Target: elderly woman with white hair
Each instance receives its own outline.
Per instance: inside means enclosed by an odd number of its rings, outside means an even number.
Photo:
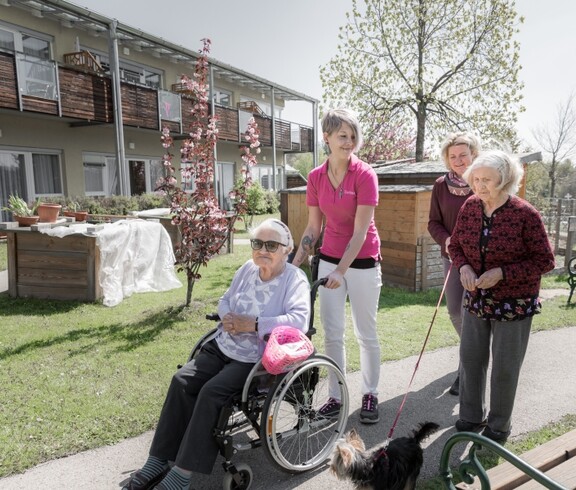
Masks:
[[[464,301],[464,315],[460,348],[460,419],[455,423],[458,431],[482,431],[483,435],[499,443],[505,442],[511,432],[511,420],[520,371],[527,348],[533,316],[541,311],[539,296],[541,276],[554,268],[554,257],[540,214],[532,205],[515,195],[523,175],[523,169],[520,163],[504,152],[495,150],[480,154],[463,175],[475,193],[462,206],[448,247],[455,271],[459,271],[461,282],[466,291]],[[490,351],[492,351],[492,367],[489,408],[485,402],[486,382]]]
[[[165,490],[189,489],[193,481],[193,472],[210,474],[218,453],[218,446],[212,434],[221,410],[233,394],[241,390],[252,368],[262,357],[265,344],[264,339],[276,326],[289,325],[307,333],[310,313],[310,287],[305,273],[287,261],[294,245],[291,233],[284,223],[275,219],[267,219],[251,232],[252,259],[247,261],[235,274],[230,287],[219,300],[218,313],[221,319],[215,334],[204,343],[199,354],[175,373],[172,379],[145,466],[133,475],[124,488],[130,490],[156,489]],[[170,460],[176,463],[171,470],[168,464]]]

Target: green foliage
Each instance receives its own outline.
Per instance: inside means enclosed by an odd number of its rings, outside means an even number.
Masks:
[[[550,174],[554,173],[556,181],[555,188],[556,197],[565,198],[569,195],[573,200],[576,196],[576,169],[569,159],[553,165],[549,162],[537,162],[526,165],[526,199],[542,212],[546,213],[550,204],[551,183]]]
[[[273,214],[279,212],[280,202],[278,197],[278,193],[272,190],[267,190],[269,191],[265,191],[264,199],[266,204],[266,210],[264,214]]]
[[[0,209],[11,212],[11,213],[16,216],[26,217],[33,216],[35,213],[40,201],[37,201],[31,205],[30,205],[22,198],[16,195],[10,195],[8,201],[8,205]]]
[[[286,160],[287,164],[291,166],[297,170],[304,178],[307,178],[310,171],[314,168],[314,164],[313,157],[312,153],[295,153],[286,155]],[[320,164],[326,160],[327,156],[325,149],[323,144],[319,144],[319,152],[318,163]]]
[[[507,0],[478,0],[470,3],[457,0],[353,0],[352,10],[348,14],[348,23],[340,29],[338,52],[321,70],[321,79],[324,89],[324,103],[331,107],[344,105],[355,109],[366,127],[371,121],[386,120],[395,125],[407,125],[416,132],[416,160],[423,160],[426,139],[437,140],[454,129],[470,129],[486,137],[495,136],[500,140],[511,140],[522,96],[523,84],[518,80],[519,62],[519,45],[514,38],[523,19],[518,19],[514,3]]]
[[[245,228],[247,229],[252,226],[253,215],[274,214],[278,212],[280,204],[277,193],[274,191],[264,189],[259,182],[253,182],[246,190],[246,207],[247,213],[241,217],[245,224]],[[241,178],[235,183],[235,189],[244,184]]]
[[[255,182],[247,189],[247,194],[248,214],[255,215],[259,215],[267,213],[266,192],[259,182]]]
[[[118,215],[126,215],[133,211],[140,211],[148,209],[161,208],[166,208],[170,206],[166,196],[158,193],[153,194],[145,194],[127,197],[123,196],[96,197],[84,196],[58,197],[43,200],[49,202],[57,203],[68,209],[75,208],[76,211],[87,211],[91,214]]]

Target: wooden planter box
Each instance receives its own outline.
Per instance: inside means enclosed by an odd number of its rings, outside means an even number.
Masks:
[[[91,301],[102,299],[102,292],[98,279],[100,264],[100,256],[95,237],[80,234],[61,237],[53,237],[27,228],[21,229],[16,228],[6,230],[8,254],[8,292],[11,297],[28,297],[48,299]]]

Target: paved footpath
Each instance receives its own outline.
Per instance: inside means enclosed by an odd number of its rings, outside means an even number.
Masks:
[[[576,343],[576,326],[532,334],[522,373],[513,420],[512,439],[539,428],[570,413],[576,413],[576,364],[573,359]],[[0,490],[15,490],[41,488],[45,490],[64,489],[114,490],[120,488],[122,483],[145,461],[152,434],[148,433],[120,443],[45,463],[22,474],[0,479]],[[454,378],[457,361],[457,348],[453,347],[425,353],[395,431],[396,437],[406,434],[416,424],[423,421],[436,421],[442,429],[430,438],[425,447],[425,460],[422,477],[437,476],[441,451],[446,440],[454,431],[453,425],[458,417],[458,399],[448,394],[447,390]],[[380,403],[381,422],[372,426],[362,426],[358,420],[360,405],[359,375],[355,373],[348,377],[352,404],[350,412],[349,427],[357,427],[368,448],[385,441],[417,361],[415,356],[398,361],[384,363],[381,368]],[[254,483],[251,489],[323,489],[331,487],[352,489],[348,483],[340,482],[324,467],[313,472],[297,475],[289,475],[273,468],[259,448],[238,454],[234,461],[248,463],[254,472]],[[213,474],[199,479],[192,484],[196,490],[221,489],[223,471],[218,461]],[[458,455],[453,451],[455,462],[465,449],[458,447]]]

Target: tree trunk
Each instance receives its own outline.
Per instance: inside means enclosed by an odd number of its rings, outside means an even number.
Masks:
[[[555,197],[556,177],[556,162],[554,157],[553,160],[551,164],[549,173],[550,183],[550,192],[549,196],[550,198],[554,198]]]
[[[186,303],[185,304],[186,307],[189,307],[191,303],[192,294],[195,283],[195,279],[193,277],[189,277],[187,283]]]
[[[416,162],[422,162],[424,159],[424,151],[426,123],[426,104],[423,102],[419,102],[418,105],[416,117],[417,119],[417,124],[416,145],[415,156]]]

